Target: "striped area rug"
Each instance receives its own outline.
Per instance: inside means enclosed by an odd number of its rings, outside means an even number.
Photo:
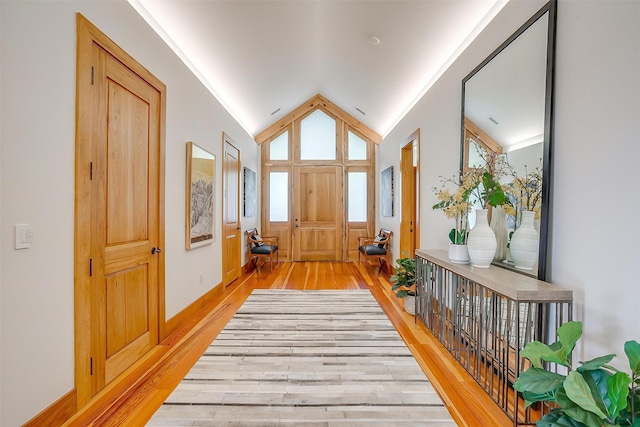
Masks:
[[[337,291],[255,290],[149,422],[148,426],[427,426],[455,426],[454,421],[406,346],[369,291]]]

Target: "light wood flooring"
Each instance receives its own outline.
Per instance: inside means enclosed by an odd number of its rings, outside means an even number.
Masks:
[[[403,301],[396,298],[391,291],[387,273],[379,271],[378,266],[366,263],[338,262],[280,262],[271,272],[268,264],[260,265],[259,269],[244,274],[205,306],[191,319],[166,338],[156,350],[156,355],[132,367],[119,383],[110,384],[89,404],[67,422],[67,426],[143,426],[152,416],[254,289],[282,288],[304,290],[333,289],[369,289],[401,336],[449,410],[457,424],[463,426],[508,426],[513,424],[508,418],[474,380],[427,330],[423,325],[405,312],[402,306]]]

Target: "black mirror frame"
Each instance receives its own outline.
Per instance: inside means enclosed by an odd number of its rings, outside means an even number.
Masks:
[[[464,142],[465,92],[465,83],[501,52],[514,40],[546,13],[549,13],[548,18],[546,78],[544,124],[544,133],[542,167],[542,203],[540,215],[540,234],[537,278],[542,281],[546,281],[550,255],[549,247],[550,233],[550,222],[552,175],[553,170],[552,155],[554,124],[554,90],[557,10],[557,0],[551,0],[537,12],[462,80],[461,123],[460,164],[460,174],[464,169]]]

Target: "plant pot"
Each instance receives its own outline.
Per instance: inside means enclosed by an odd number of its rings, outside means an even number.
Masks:
[[[488,209],[476,209],[476,221],[475,226],[471,230],[468,237],[467,243],[471,264],[475,267],[484,268],[488,268],[493,260],[496,251],[497,245],[496,237],[494,232],[489,226],[487,217]]]
[[[406,312],[411,315],[415,315],[415,296],[408,295],[403,298],[404,300],[404,307]]]
[[[524,270],[532,270],[538,261],[539,251],[539,234],[534,225],[535,212],[531,211],[523,211],[522,220],[520,227],[516,229],[512,236],[510,246],[510,250],[513,261],[516,268]]]
[[[467,245],[462,245],[450,244],[449,247],[448,254],[449,260],[453,263],[466,264],[470,261],[468,249]]]

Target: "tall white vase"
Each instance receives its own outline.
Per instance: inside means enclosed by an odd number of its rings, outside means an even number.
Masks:
[[[496,237],[494,232],[489,226],[487,217],[488,209],[476,209],[476,221],[475,226],[471,230],[468,237],[467,244],[469,255],[471,260],[471,264],[475,267],[484,268],[488,268],[493,260],[496,251],[497,245]]]
[[[522,217],[521,225],[513,234],[511,239],[510,248],[511,254],[516,268],[526,270],[532,270],[538,260],[539,252],[539,234],[534,225],[535,213],[531,211],[524,211]]]
[[[506,213],[503,207],[499,206],[492,209],[492,216],[490,224],[491,229],[494,231],[497,243],[497,248],[494,257],[494,261],[501,262],[507,258],[507,245],[509,241],[506,220]]]

